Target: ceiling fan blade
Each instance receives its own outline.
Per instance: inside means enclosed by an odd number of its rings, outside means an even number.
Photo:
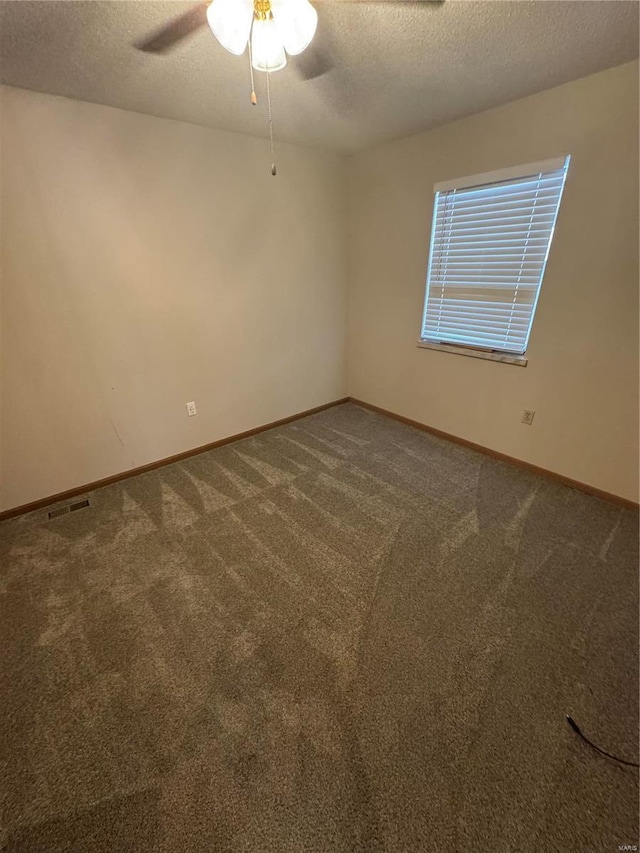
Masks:
[[[322,19],[322,25],[310,46],[300,55],[296,57],[295,68],[300,78],[305,81],[316,79],[324,75],[337,66],[336,52],[333,48],[333,35],[323,14],[322,7],[331,4],[393,5],[402,7],[417,6],[427,7],[441,6],[446,0],[311,0]]]
[[[299,77],[305,81],[316,79],[331,71],[335,66],[334,35],[331,21],[325,17],[322,6],[331,1],[317,2],[317,0],[311,0],[319,16],[319,24],[314,39],[304,52],[294,57],[294,67]]]
[[[135,44],[136,48],[144,52],[161,54],[170,50],[181,41],[194,33],[207,23],[206,13],[209,3],[199,3],[184,14],[176,18],[150,37]]]
[[[336,64],[331,51],[326,44],[326,40],[324,39],[325,44],[319,44],[308,48],[300,55],[295,58],[295,67],[299,77],[303,80],[306,81],[318,78],[332,70]]]

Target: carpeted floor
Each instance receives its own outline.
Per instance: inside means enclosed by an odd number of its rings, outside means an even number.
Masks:
[[[564,721],[566,711],[604,748],[637,761],[638,705],[638,515],[348,404],[92,493],[90,507],[50,521],[45,510],[0,524],[1,840],[9,851],[153,853],[339,853],[357,851],[471,851],[515,853],[610,851],[638,842],[638,772],[603,758],[578,739]]]

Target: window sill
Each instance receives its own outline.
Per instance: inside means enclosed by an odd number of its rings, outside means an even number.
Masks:
[[[523,355],[517,355],[505,353],[493,352],[459,346],[424,340],[420,340],[417,345],[418,347],[476,358],[480,358],[523,367],[527,367],[528,359]]]

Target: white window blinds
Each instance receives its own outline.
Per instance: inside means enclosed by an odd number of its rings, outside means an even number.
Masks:
[[[423,340],[522,354],[526,349],[570,158],[566,157],[527,166],[436,185],[434,211],[422,333]]]

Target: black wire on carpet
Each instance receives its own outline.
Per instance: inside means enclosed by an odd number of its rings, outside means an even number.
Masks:
[[[570,715],[566,715],[567,721],[571,728],[576,732],[578,736],[594,749],[603,755],[622,764],[635,767],[640,767],[638,763],[625,760],[605,751],[599,747],[583,734],[579,727]]]

